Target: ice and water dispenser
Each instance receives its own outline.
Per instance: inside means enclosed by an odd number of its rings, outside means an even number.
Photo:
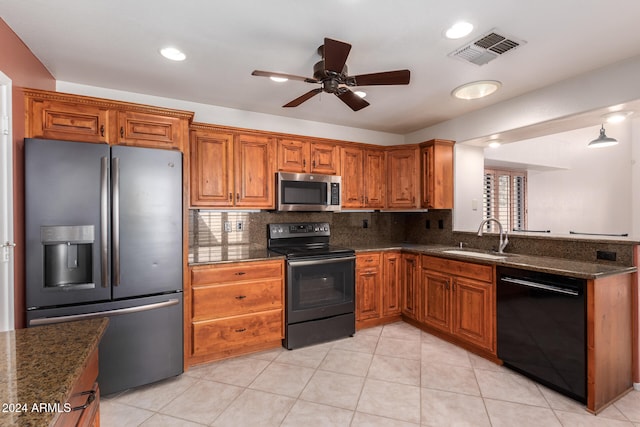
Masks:
[[[41,226],[41,241],[43,246],[44,266],[44,289],[63,288],[81,289],[96,288],[93,279],[93,266],[92,255],[95,236],[93,224],[82,226]]]

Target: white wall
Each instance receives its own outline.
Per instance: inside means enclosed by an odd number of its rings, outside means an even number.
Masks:
[[[454,164],[455,168],[454,173],[455,192],[454,197],[454,207],[453,228],[456,230],[465,230],[476,231],[482,219],[482,202],[483,186],[484,164],[484,151],[482,148],[464,145],[454,145]]]
[[[136,93],[84,85],[62,81],[57,81],[56,91],[75,94],[151,105],[195,112],[194,121],[219,125],[294,134],[382,145],[396,145],[404,143],[404,135],[387,133],[290,118],[191,102]]]

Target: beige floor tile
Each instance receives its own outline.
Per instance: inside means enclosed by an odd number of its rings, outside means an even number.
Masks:
[[[373,357],[371,354],[344,350],[337,348],[333,348],[328,353],[320,365],[318,369],[352,375],[361,376],[366,376]]]
[[[204,424],[209,424],[241,393],[243,389],[239,387],[205,380],[200,380],[188,389],[178,397],[160,410],[160,413],[183,419]]]
[[[395,323],[384,325],[381,336],[383,338],[394,338],[415,341],[420,341],[421,334],[422,332],[418,329],[404,322],[395,322]]]
[[[489,370],[500,370],[507,369],[502,366],[486,359],[482,357],[469,352],[468,355],[471,365],[474,368]]]
[[[421,398],[421,422],[423,426],[441,427],[452,426],[458,426],[481,427],[490,425],[483,401],[480,397],[423,388]]]
[[[185,375],[177,376],[156,383],[128,390],[118,395],[115,399],[116,402],[154,411],[158,411],[198,381],[196,379]]]
[[[361,352],[371,354],[375,352],[379,339],[379,335],[375,335],[363,334],[358,332],[354,337],[345,338],[334,343],[333,349],[338,349]]]
[[[378,416],[359,412],[356,412],[351,423],[351,427],[414,427],[419,426],[419,424],[402,421]]]
[[[382,355],[406,358],[408,359],[419,360],[421,359],[421,345],[419,339],[410,339],[386,337],[383,331],[383,335],[379,341],[375,353],[377,355]]]
[[[288,350],[282,347],[272,349],[263,351],[247,355],[246,357],[271,361],[275,360],[281,353],[288,351]]]
[[[416,386],[420,386],[420,361],[395,357],[384,356],[378,355],[374,355],[368,374],[368,378]]]
[[[314,369],[298,366],[273,362],[249,385],[249,388],[278,394],[296,398],[304,388],[314,372]]]
[[[586,413],[586,405],[583,404],[546,387],[538,384],[538,388],[548,402],[550,407],[555,410],[559,410],[578,413]]]
[[[628,393],[624,396],[614,403],[614,406],[622,412],[627,418],[635,423],[640,423],[640,391],[635,390]]]
[[[228,406],[220,416],[216,419],[212,425],[218,427],[232,427],[249,426],[253,427],[264,426],[279,426],[286,415],[295,402],[295,399],[262,391],[246,389],[232,404]]]
[[[223,383],[245,387],[255,380],[260,373],[268,366],[270,362],[265,360],[248,358],[240,358],[236,359],[230,359],[216,363],[202,378]]]
[[[326,355],[332,347],[333,343],[326,343],[282,352],[276,357],[275,362],[307,367],[312,368],[317,368],[325,357]]]
[[[480,396],[480,392],[474,371],[472,368],[432,363],[428,361],[421,364],[421,387],[466,394]]]
[[[476,369],[475,374],[483,397],[493,399],[501,400],[529,405],[544,407],[550,407],[534,382],[518,374],[501,371],[492,371]]]
[[[466,350],[444,341],[438,339],[436,340],[425,340],[423,339],[421,343],[421,360],[426,362],[447,364],[457,366],[471,367],[471,364],[469,354]]]
[[[367,379],[363,388],[362,394],[357,407],[357,411],[369,414],[415,423],[420,423],[420,387],[394,383],[371,379]]]
[[[633,422],[606,418],[599,415],[596,416],[586,412],[581,414],[557,410],[555,413],[560,422],[563,427],[633,427]]]
[[[550,408],[546,408],[510,402],[487,399],[485,399],[485,404],[493,427],[511,427],[515,426],[522,427],[561,427],[562,425],[559,421],[554,413]]]
[[[353,416],[353,411],[339,408],[332,407],[315,403],[298,400],[288,414],[281,426],[292,427],[348,427]]]
[[[301,394],[299,398],[303,400],[342,408],[352,410],[356,408],[365,378],[319,370],[313,376]]]
[[[154,415],[154,412],[121,404],[113,400],[104,400],[100,402],[100,422],[102,427],[138,426]]]
[[[162,414],[157,413],[140,425],[140,427],[196,427],[205,426],[205,424],[196,423],[182,419],[177,418]]]
[[[383,326],[375,326],[377,327],[373,327],[359,330],[356,332],[355,336],[362,335],[366,335],[380,337],[381,334],[383,329]]]

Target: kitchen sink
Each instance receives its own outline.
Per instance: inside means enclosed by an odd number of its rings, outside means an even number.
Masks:
[[[504,260],[509,255],[505,254],[500,254],[496,253],[494,254],[483,252],[474,251],[461,249],[453,249],[449,250],[444,250],[443,253],[479,258],[491,260]]]

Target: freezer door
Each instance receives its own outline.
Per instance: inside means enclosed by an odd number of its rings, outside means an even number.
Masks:
[[[107,300],[111,298],[109,254],[108,250],[110,217],[109,212],[109,145],[34,139],[25,139],[25,174],[26,304],[27,308],[61,305]]]
[[[113,258],[112,267],[113,299],[119,299],[154,294],[175,290],[182,290],[182,154],[176,151],[120,146],[113,146],[112,151],[112,202],[113,206],[112,219],[112,234]]]
[[[150,383],[181,374],[183,370],[183,329],[182,325],[183,307],[182,292],[121,301],[32,311],[27,313],[27,322],[29,327],[45,324],[79,320],[84,318],[109,317],[109,325],[99,345],[99,374],[98,381],[102,394],[106,395]]]

